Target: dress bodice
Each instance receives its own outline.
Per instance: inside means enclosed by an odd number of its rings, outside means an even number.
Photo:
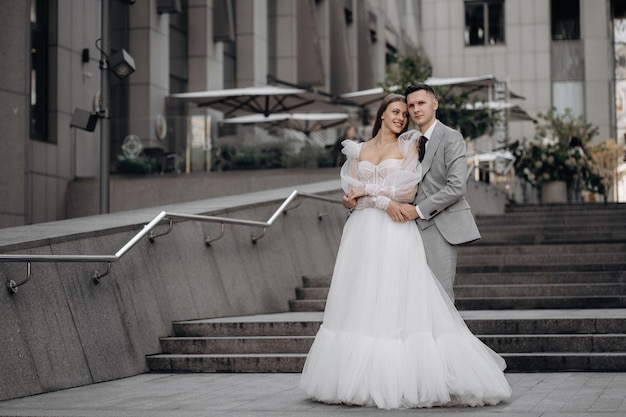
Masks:
[[[341,170],[342,187],[346,194],[355,188],[364,189],[366,195],[358,200],[356,209],[374,207],[386,210],[390,201],[401,202],[411,202],[415,198],[416,188],[421,176],[421,168],[418,164],[417,149],[414,142],[398,139],[398,149],[404,158],[388,158],[377,164],[364,160],[359,160],[362,143],[358,144],[348,140],[343,142],[344,146],[343,152],[348,157]]]
[[[391,175],[391,174],[400,170],[402,166],[402,159],[389,158],[382,161],[378,164],[374,164],[368,161],[359,161],[358,166],[358,178],[365,184],[370,184],[381,185],[385,183],[385,179]]]

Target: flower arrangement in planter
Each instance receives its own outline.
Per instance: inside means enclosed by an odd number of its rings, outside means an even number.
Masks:
[[[524,147],[518,149],[515,162],[516,174],[530,183],[534,186],[539,188],[543,183],[553,181],[571,181],[581,174],[585,179],[591,171],[591,160],[583,154],[576,152],[571,152],[569,146],[563,146],[560,142],[546,144],[536,143],[530,143]]]
[[[517,147],[514,151],[516,175],[527,181],[535,187],[540,189],[543,184],[553,181],[560,181],[569,182],[582,175],[587,183],[592,172],[599,172],[594,167],[594,161],[584,152],[578,151],[570,145],[572,138],[579,138],[582,147],[598,134],[599,129],[584,121],[582,117],[574,117],[569,109],[562,113],[557,113],[554,108],[544,114],[539,113],[538,118],[543,119],[543,123],[539,123],[536,128],[536,138],[542,138]]]

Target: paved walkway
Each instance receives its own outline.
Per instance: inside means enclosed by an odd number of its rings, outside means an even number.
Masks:
[[[231,417],[351,416],[400,415],[445,417],[449,416],[566,417],[588,416],[599,417],[626,417],[626,373],[566,373],[511,373],[506,375],[513,388],[513,395],[509,402],[491,407],[405,410],[384,411],[373,408],[327,405],[310,401],[297,387],[300,374],[145,374],[128,378],[28,397],[0,402],[0,416],[29,416],[168,417],[226,416]]]

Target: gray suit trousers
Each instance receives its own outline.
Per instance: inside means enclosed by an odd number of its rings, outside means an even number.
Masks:
[[[443,237],[434,224],[424,229],[418,227],[423,241],[426,254],[427,261],[430,268],[451,300],[454,301],[454,292],[453,288],[455,280],[457,259],[457,247],[447,242]]]

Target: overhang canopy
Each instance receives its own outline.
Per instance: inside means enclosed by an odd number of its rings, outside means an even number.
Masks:
[[[194,92],[171,94],[168,98],[174,100],[184,100],[202,107],[210,107],[216,110],[223,112],[225,117],[242,115],[252,113],[262,114],[266,116],[275,113],[291,112],[295,110],[302,111],[340,111],[341,109],[338,105],[331,103],[328,97],[315,92],[297,88],[288,88],[270,85],[261,86]]]

